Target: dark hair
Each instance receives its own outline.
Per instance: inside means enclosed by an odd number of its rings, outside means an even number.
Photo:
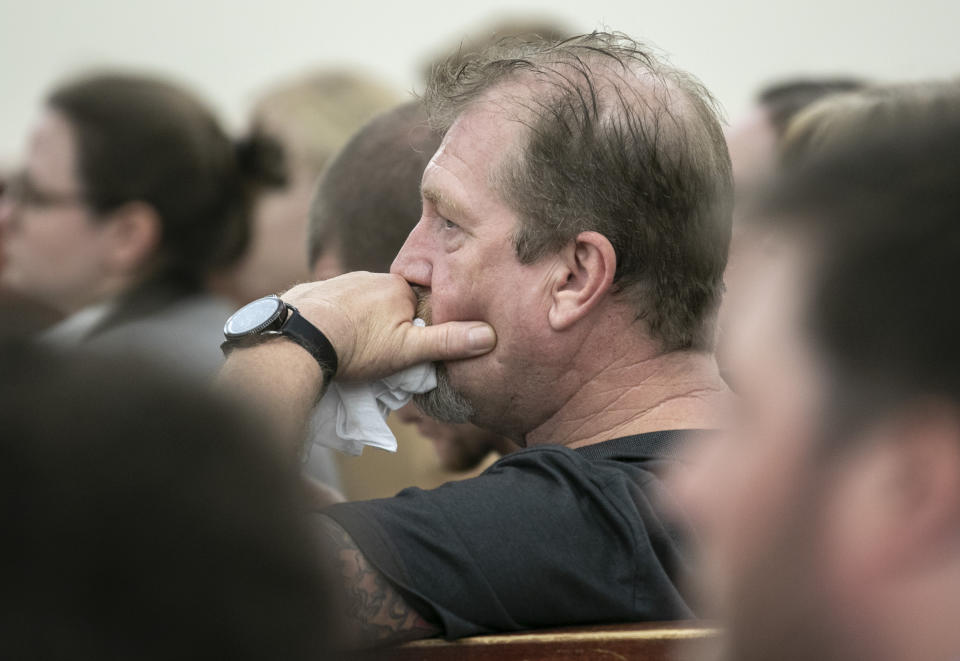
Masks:
[[[212,113],[189,92],[165,81],[144,76],[118,73],[97,73],[66,83],[53,91],[46,102],[50,108],[66,116],[78,146],[78,173],[88,205],[102,214],[134,201],[146,203],[156,211],[162,224],[162,239],[151,275],[197,287],[209,272],[232,263],[243,253],[249,238],[249,209],[251,196],[257,186],[282,182],[282,173],[275,171],[280,161],[271,155],[272,147],[261,140],[235,147]]]
[[[648,49],[621,34],[594,33],[552,43],[505,42],[456,66],[437,68],[426,97],[431,116],[441,129],[449,126],[461,112],[504,83],[517,82],[536,91],[506,97],[516,105],[517,119],[529,128],[525,143],[501,162],[497,179],[506,202],[518,212],[521,220],[514,240],[519,260],[529,263],[573,240],[581,231],[594,230],[609,238],[618,256],[615,283],[666,350],[712,348],[715,313],[719,303],[730,232],[732,197],[731,167],[724,138],[708,92],[696,79],[656,58]]]
[[[413,101],[379,115],[364,126],[342,149],[322,173],[311,209],[309,231],[309,256],[312,264],[324,249],[336,249],[345,271],[364,270],[385,273],[421,214],[420,185],[422,173],[442,140],[440,134],[430,128],[421,102]]]
[[[826,77],[824,78],[806,78],[785,80],[765,86],[757,96],[757,103],[766,109],[770,120],[778,139],[783,137],[791,121],[800,111],[821,99],[835,94],[855,91],[866,88],[868,84],[864,81],[853,77]]]
[[[853,92],[833,95],[816,102],[797,116],[791,123],[780,144],[781,167],[796,167],[807,159],[816,157],[817,152],[837,147],[840,142],[855,142],[860,135],[886,131],[895,132],[902,123],[937,121],[941,115],[949,116],[954,111],[960,86],[939,81],[921,81],[871,87]]]
[[[138,366],[46,353],[30,346],[0,343],[0,478],[5,496],[0,500],[0,523],[5,539],[0,566],[0,657],[14,659],[169,659],[173,658],[322,659],[326,602],[314,542],[299,495],[296,468],[271,451],[264,427],[227,403],[191,385]]]
[[[834,147],[812,155],[804,164],[783,174],[757,210],[773,228],[804,240],[813,262],[806,315],[810,337],[831,370],[843,405],[872,416],[892,402],[919,395],[942,396],[960,404],[960,310],[945,292],[960,280],[960,91],[958,84],[941,84],[939,97],[902,95],[894,101],[901,109],[899,121],[867,122],[855,136],[849,135]]]

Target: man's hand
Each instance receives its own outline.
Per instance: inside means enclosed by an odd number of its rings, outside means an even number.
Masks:
[[[355,272],[321,282],[297,285],[282,295],[282,299],[298,308],[301,314],[323,332],[334,346],[339,360],[337,380],[370,380],[383,377],[422,362],[468,358],[488,353],[496,343],[494,330],[483,322],[454,322],[428,327],[417,327],[412,324],[416,306],[416,296],[404,279],[397,275]]]
[[[422,362],[468,358],[484,354],[494,347],[496,340],[492,327],[482,322],[456,322],[427,327],[413,326],[416,298],[408,284],[400,276],[358,272],[320,282],[298,285],[282,295],[282,299],[298,308],[301,314],[323,332],[334,347],[338,356],[337,380],[371,380],[383,377]],[[305,426],[311,412],[327,385],[318,363],[306,350],[288,339],[273,339],[245,348],[237,348],[231,353],[218,377],[219,386],[238,395],[259,408],[272,419],[277,442],[288,448],[292,459],[300,457]]]

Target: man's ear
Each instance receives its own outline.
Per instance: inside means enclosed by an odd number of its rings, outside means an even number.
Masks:
[[[960,537],[960,410],[948,404],[934,401],[918,405],[905,416],[902,434],[906,442],[902,444],[897,502],[903,521],[901,533],[909,547],[903,556],[893,559],[905,564],[919,561],[930,561],[949,544],[955,545]]]
[[[108,265],[114,274],[124,276],[135,275],[147,265],[159,247],[162,236],[162,222],[157,212],[151,205],[141,202],[129,202],[111,212],[103,222],[107,223],[108,247],[106,257]]]
[[[849,560],[849,566],[842,570],[858,576],[865,584],[891,577],[906,578],[932,566],[944,552],[954,552],[960,533],[960,411],[947,405],[926,404],[913,407],[893,416],[876,428],[875,436],[843,469],[842,486],[834,498],[835,539],[845,539],[846,551],[839,549]]]
[[[311,273],[313,278],[318,281],[332,278],[345,273],[339,254],[339,245],[333,245],[322,250],[311,266]]]
[[[557,331],[566,329],[588,314],[610,291],[616,270],[616,256],[613,246],[604,235],[592,231],[579,233],[574,241],[560,251],[558,267],[554,273],[551,291],[552,302],[548,315],[550,326]]]

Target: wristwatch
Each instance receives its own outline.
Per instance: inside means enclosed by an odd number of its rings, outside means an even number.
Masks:
[[[275,295],[271,295],[256,300],[242,307],[229,317],[224,326],[225,341],[220,346],[226,356],[233,348],[253,345],[272,337],[287,337],[306,349],[318,362],[328,378],[333,378],[337,370],[338,361],[335,349],[323,333],[301,315],[296,308]]]

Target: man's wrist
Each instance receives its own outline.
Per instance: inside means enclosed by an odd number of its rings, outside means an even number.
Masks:
[[[286,303],[289,313],[280,333],[285,337],[293,341],[302,347],[317,361],[328,380],[332,380],[336,374],[338,366],[338,358],[336,350],[326,334],[300,314],[296,307]]]
[[[319,392],[317,398],[322,395],[331,379],[329,370],[324,368],[306,349],[290,338],[279,334],[260,336],[259,340],[236,345],[228,357],[227,365],[236,365],[242,363],[257,366],[258,380],[268,383],[288,379],[296,375],[296,380],[304,384],[315,385]]]
[[[336,349],[324,333],[312,323],[302,316],[295,306],[275,295],[270,295],[256,300],[242,307],[228,318],[224,327],[225,340],[221,345],[221,349],[226,356],[235,348],[256,346],[263,342],[280,337],[290,339],[304,349],[318,364],[328,380],[336,375],[339,360]]]

